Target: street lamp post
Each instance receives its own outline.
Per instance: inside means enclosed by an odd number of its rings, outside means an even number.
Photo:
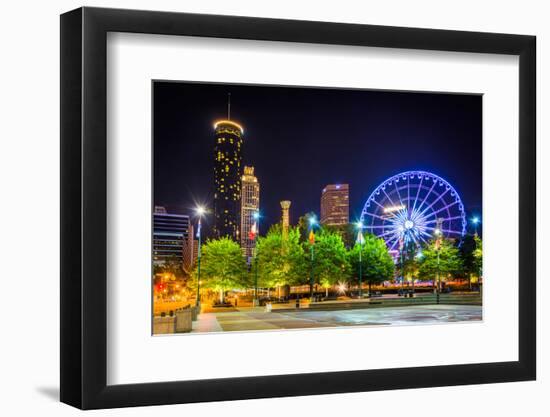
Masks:
[[[404,236],[399,239],[399,247],[400,263],[401,281],[401,292],[403,296],[404,294],[404,278],[405,280],[404,267],[403,255],[404,247]]]
[[[201,276],[200,278],[201,272],[201,217],[205,214],[205,210],[203,206],[198,206],[195,211],[198,217],[198,222],[197,233],[198,243],[197,266],[197,288],[196,301],[197,315],[200,311],[200,290]]]
[[[416,259],[419,261],[421,261],[424,255],[423,256],[422,250],[420,247],[416,255]],[[412,277],[412,286],[413,298],[415,295],[415,289],[414,285],[415,283],[414,274]]]
[[[259,212],[255,212],[253,215],[254,220],[258,223],[257,226],[257,232],[254,237],[254,265],[255,269],[254,286],[254,300],[253,304],[255,307],[258,303],[258,273],[257,250],[257,242],[259,231],[259,219],[260,217]]]
[[[312,216],[309,218],[310,232],[309,238],[310,248],[310,302],[314,301],[313,300],[314,292],[314,248],[315,238],[313,228],[317,223],[316,218]]]
[[[438,248],[437,251],[437,304],[441,303],[440,302],[441,281],[440,278],[440,248]]]
[[[314,290],[313,291],[314,283],[314,274],[313,270],[314,262],[314,247],[312,243],[310,246],[310,295],[310,300],[313,300],[313,296]]]
[[[362,299],[362,251],[363,247],[364,239],[362,232],[363,225],[361,221],[357,223],[358,233],[357,240],[360,246],[359,255],[359,298]]]
[[[254,251],[254,266],[255,270],[254,283],[254,300],[253,304],[255,307],[258,303],[258,274],[257,253],[257,249],[255,246]],[[257,240],[256,238],[255,242],[256,244]]]
[[[441,280],[440,279],[440,262],[441,240],[441,236],[442,232],[438,227],[434,232],[437,237],[436,240],[437,262],[437,278],[436,299],[436,303],[439,304],[440,302]]]
[[[403,293],[401,294],[404,294],[404,282],[405,278],[404,265],[403,254],[403,250],[401,250],[400,253],[401,274],[402,275],[401,282],[401,288]]]

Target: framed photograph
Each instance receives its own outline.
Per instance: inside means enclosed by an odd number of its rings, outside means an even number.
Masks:
[[[532,36],[81,7],[61,17],[61,402],[87,409],[533,380],[536,375],[535,40]]]

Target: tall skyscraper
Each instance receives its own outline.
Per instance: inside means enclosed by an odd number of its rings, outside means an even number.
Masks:
[[[214,206],[214,236],[219,237],[228,236],[239,243],[241,204],[242,152],[244,131],[241,126],[230,119],[229,104],[228,107],[228,119],[218,121],[214,124],[215,134],[214,159],[214,177],[215,183]]]
[[[285,200],[286,201],[281,201],[280,203],[282,210],[282,236],[283,240],[286,240],[288,236],[289,225],[290,221],[289,220],[289,209],[291,205],[291,201]]]
[[[241,205],[241,218],[240,237],[243,254],[248,260],[253,257],[256,240],[256,235],[259,233],[257,221],[253,216],[259,211],[260,185],[257,178],[254,174],[254,167],[244,166],[244,174],[242,178]],[[256,223],[255,230],[252,228]]]
[[[183,266],[184,256],[184,246],[186,241],[193,238],[192,235],[190,220],[189,216],[178,214],[170,214],[161,206],[156,206],[153,215],[153,260],[154,264],[164,264],[167,262],[181,262]]]
[[[349,223],[349,184],[329,184],[322,190],[321,203],[321,223],[325,225],[343,225]]]

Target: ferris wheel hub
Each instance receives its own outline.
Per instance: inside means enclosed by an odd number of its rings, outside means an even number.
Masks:
[[[410,220],[406,220],[404,223],[405,230],[406,229],[412,229],[414,227],[414,223]]]

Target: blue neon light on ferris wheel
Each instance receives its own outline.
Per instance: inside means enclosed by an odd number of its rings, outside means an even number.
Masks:
[[[467,222],[463,203],[457,191],[444,179],[432,173],[423,171],[407,171],[388,178],[373,191],[365,203],[360,218],[365,230],[385,240],[389,249],[393,250],[410,242],[418,245],[432,238],[435,230],[439,228],[444,236],[451,238],[460,238],[465,235]]]

